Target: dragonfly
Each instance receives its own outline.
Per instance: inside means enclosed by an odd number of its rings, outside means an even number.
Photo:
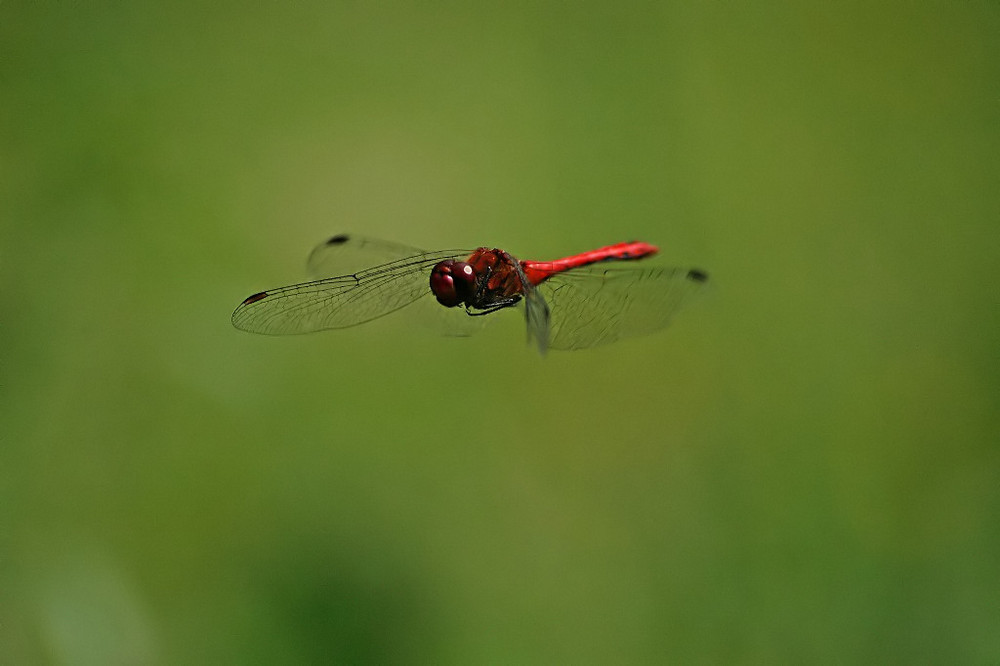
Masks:
[[[681,305],[708,283],[708,274],[701,269],[646,266],[631,264],[658,253],[658,247],[641,241],[623,242],[549,261],[519,260],[503,249],[482,247],[476,249],[425,251],[391,242],[340,233],[319,244],[309,256],[308,271],[319,279],[259,292],[247,297],[232,314],[232,323],[238,330],[267,335],[288,335],[351,327],[371,321],[424,300],[432,303],[436,312],[459,312],[463,317],[446,316],[445,333],[467,336],[490,316],[523,305],[529,344],[533,342],[543,355],[548,349],[573,350],[609,344],[623,338],[648,334],[668,326]]]

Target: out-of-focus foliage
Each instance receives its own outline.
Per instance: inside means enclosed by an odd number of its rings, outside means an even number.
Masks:
[[[995,662],[1000,659],[999,309],[1000,9],[995,3],[814,5],[639,4],[293,3],[281,6],[48,2],[0,6],[0,663],[312,663]],[[354,330],[295,338],[257,338],[231,329],[228,314],[248,293],[300,280],[312,244],[344,230],[429,248],[492,245],[539,260],[633,238],[660,244],[661,262],[709,269],[713,287],[665,333],[591,351],[539,356],[525,345],[523,323],[511,312],[473,339],[447,339],[426,332],[403,312]]]

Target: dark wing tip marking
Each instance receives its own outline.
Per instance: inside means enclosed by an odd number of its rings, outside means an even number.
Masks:
[[[263,299],[268,296],[268,292],[259,292],[248,297],[243,301],[242,305],[248,305],[254,303]]]
[[[687,274],[686,278],[695,282],[703,283],[707,282],[708,278],[708,274],[702,270],[696,269],[690,269]]]
[[[334,236],[333,236],[326,241],[325,245],[337,245],[345,243],[349,241],[350,237],[346,234],[339,234]]]

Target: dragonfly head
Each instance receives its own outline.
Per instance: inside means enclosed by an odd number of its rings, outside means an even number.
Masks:
[[[465,302],[474,295],[476,287],[476,275],[471,265],[465,262],[446,260],[435,265],[430,276],[430,287],[439,303],[447,307],[454,307]]]

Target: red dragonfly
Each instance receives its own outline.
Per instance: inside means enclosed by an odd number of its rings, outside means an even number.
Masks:
[[[578,349],[606,344],[627,337],[645,334],[665,327],[685,300],[707,282],[708,275],[702,270],[655,267],[607,267],[605,262],[638,260],[657,253],[658,247],[642,242],[619,243],[552,261],[518,260],[502,249],[423,251],[398,244],[342,234],[331,237],[312,252],[308,261],[311,274],[330,277],[256,293],[245,299],[234,311],[231,322],[237,329],[267,335],[298,334],[353,326],[376,319],[433,294],[440,306],[472,317],[449,318],[447,332],[466,335],[489,315],[523,303],[530,343],[533,339],[542,353],[549,349]]]

